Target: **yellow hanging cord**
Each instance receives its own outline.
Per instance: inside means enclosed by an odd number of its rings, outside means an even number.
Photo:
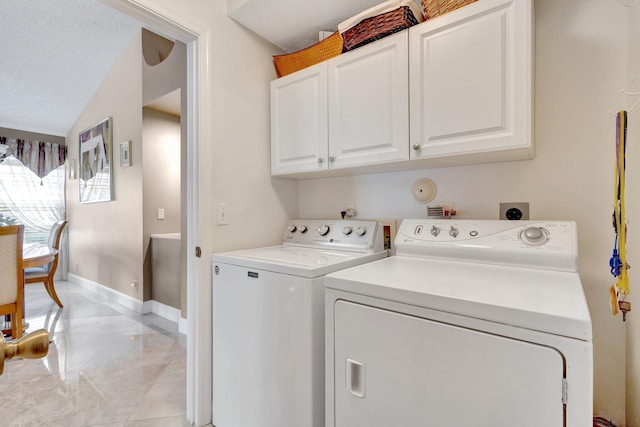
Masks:
[[[609,289],[610,305],[614,316],[622,311],[622,320],[625,321],[627,313],[631,311],[631,303],[626,300],[630,292],[628,272],[629,266],[626,259],[626,248],[627,228],[625,208],[625,174],[626,162],[625,157],[626,147],[627,111],[620,111],[617,116],[616,125],[616,160],[614,194],[613,225],[615,229],[615,243],[610,263],[611,273],[616,279]]]
[[[620,111],[617,116],[616,147],[616,174],[614,196],[614,210],[615,224],[617,236],[617,246],[619,261],[619,272],[616,283],[619,299],[623,299],[630,293],[629,284],[629,279],[627,271],[629,267],[626,260],[626,237],[627,233],[625,207],[625,175],[626,121],[626,111]]]

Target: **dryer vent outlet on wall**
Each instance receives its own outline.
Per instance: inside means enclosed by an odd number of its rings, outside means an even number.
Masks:
[[[499,220],[529,220],[529,202],[501,202],[499,208]]]

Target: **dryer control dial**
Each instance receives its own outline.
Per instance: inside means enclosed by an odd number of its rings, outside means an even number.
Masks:
[[[296,225],[292,224],[290,225],[289,225],[287,229],[290,233],[294,233],[297,229]]]
[[[347,226],[343,228],[342,233],[345,235],[349,235],[353,232],[352,227],[348,226]]]
[[[538,227],[528,227],[520,233],[520,239],[524,242],[531,245],[541,245],[546,243],[549,239],[549,234],[544,228]]]
[[[364,236],[366,233],[366,228],[361,226],[356,228],[356,234],[359,236]]]
[[[308,227],[305,225],[301,225],[299,228],[299,232],[304,234],[305,233],[308,231]]]
[[[328,234],[330,230],[330,227],[327,225],[325,224],[321,224],[317,230],[320,236],[324,236]]]

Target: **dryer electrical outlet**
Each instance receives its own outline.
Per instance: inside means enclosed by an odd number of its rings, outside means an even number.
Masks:
[[[529,202],[501,202],[499,210],[499,220],[529,220]]]

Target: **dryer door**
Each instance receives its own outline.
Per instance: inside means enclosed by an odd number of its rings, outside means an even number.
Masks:
[[[334,308],[335,370],[334,384],[335,427],[440,426],[463,426],[486,427],[504,426],[535,427],[564,426],[563,384],[564,358],[558,351],[552,348],[349,302],[337,301]]]

